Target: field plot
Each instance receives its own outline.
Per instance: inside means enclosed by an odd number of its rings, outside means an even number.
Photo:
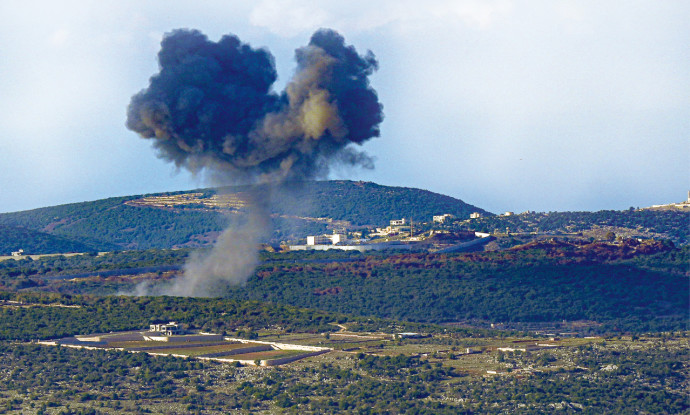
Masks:
[[[167,347],[145,350],[149,353],[163,354],[180,355],[191,357],[219,357],[235,355],[240,355],[253,352],[260,351],[275,350],[269,345],[264,344],[242,343],[229,343],[225,344],[214,344],[206,346],[203,345],[192,347],[181,346],[166,348]]]
[[[300,356],[305,353],[303,351],[295,350],[271,350],[267,351],[255,352],[239,354],[236,357],[243,360],[267,360],[280,359],[288,357]]]
[[[294,344],[263,341],[249,341],[242,339],[236,339],[205,333],[186,333],[182,335],[152,336],[150,331],[131,331],[126,332],[98,334],[70,337],[43,342],[41,344],[58,345],[80,348],[113,349],[159,355],[166,355],[189,358],[198,358],[228,362],[238,362],[251,365],[271,366],[283,364],[328,352],[330,348]]]

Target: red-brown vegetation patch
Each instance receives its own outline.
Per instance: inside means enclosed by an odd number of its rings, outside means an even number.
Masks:
[[[192,235],[188,241],[182,244],[177,244],[172,247],[176,249],[185,248],[190,248],[201,247],[211,245],[217,240],[221,233],[222,232],[216,231],[211,231],[200,234]]]
[[[341,287],[337,286],[335,287],[330,287],[322,289],[315,289],[313,292],[314,295],[337,295],[341,293],[342,289]]]
[[[588,243],[583,241],[561,241],[554,238],[547,241],[537,241],[518,246],[507,250],[517,252],[531,250],[543,250],[548,257],[576,260],[601,261],[609,261],[627,259],[640,255],[649,255],[670,250],[672,247],[659,241],[651,240],[639,241],[635,239],[626,239],[615,243],[599,242]]]
[[[64,218],[58,221],[52,222],[45,226],[42,230],[44,232],[49,232],[47,233],[53,232],[56,227],[67,224],[70,222],[69,218]]]

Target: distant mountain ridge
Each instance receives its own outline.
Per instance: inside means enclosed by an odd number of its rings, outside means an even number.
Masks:
[[[168,248],[186,246],[202,246],[211,243],[227,223],[226,213],[243,209],[250,193],[270,193],[269,210],[272,216],[274,230],[269,242],[274,242],[330,230],[334,226],[385,226],[390,219],[407,218],[419,221],[430,221],[433,215],[448,213],[460,217],[467,217],[474,212],[490,215],[487,211],[454,198],[420,189],[386,186],[368,182],[338,181],[318,181],[314,182],[290,184],[286,189],[274,190],[265,185],[242,186],[119,197],[42,208],[25,211],[0,214],[0,233],[19,228],[35,232],[32,238],[0,238],[0,255],[21,248],[28,253],[48,253],[78,250],[93,250]],[[36,243],[36,234],[43,235],[44,240],[49,237],[59,237],[62,244]],[[71,241],[74,245],[65,245],[65,241]]]

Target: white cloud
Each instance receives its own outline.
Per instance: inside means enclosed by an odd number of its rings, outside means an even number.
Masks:
[[[329,27],[347,32],[352,36],[356,32],[375,30],[394,23],[399,29],[406,25],[415,26],[435,21],[454,24],[461,23],[470,26],[484,28],[489,26],[499,17],[512,11],[512,0],[428,0],[424,2],[413,0],[382,0],[374,2],[361,0],[343,1],[281,0],[261,0],[254,7],[250,14],[250,22],[254,25],[264,28],[279,36],[292,37],[323,27]]]
[[[49,43],[55,46],[64,46],[67,42],[69,38],[70,34],[68,29],[64,28],[61,28],[54,31],[49,37]]]
[[[251,12],[250,17],[250,22],[254,25],[267,28],[272,32],[281,36],[292,37],[297,35],[305,31],[310,31],[323,25],[331,19],[328,13],[316,5],[297,0],[288,0],[284,1],[276,0],[263,0],[258,3]]]
[[[434,18],[439,19],[456,18],[470,25],[475,25],[483,28],[487,28],[494,22],[497,17],[510,13],[513,8],[513,2],[509,0],[465,0],[463,1],[443,1],[430,3],[429,7]]]

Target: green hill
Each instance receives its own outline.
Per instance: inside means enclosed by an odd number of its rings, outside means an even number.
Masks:
[[[410,218],[416,221],[431,221],[433,215],[449,213],[457,217],[468,217],[472,212],[489,213],[484,210],[452,197],[414,188],[384,186],[369,182],[335,181],[328,181],[305,185],[296,184],[286,191],[280,193],[272,205],[272,210],[278,214],[329,218],[350,221],[353,225],[386,226],[390,219]]]
[[[21,227],[5,225],[0,224],[0,256],[4,256],[9,255],[13,252],[22,249],[28,253],[38,252],[47,254],[54,253],[84,252],[93,250],[89,245],[62,237]]]
[[[319,232],[326,232],[331,226],[386,226],[390,219],[403,217],[429,221],[434,214],[450,213],[459,217],[466,217],[472,212],[488,212],[454,198],[419,189],[383,186],[372,183],[345,181],[322,181],[294,184],[278,190],[264,186],[242,186],[113,198],[37,209],[26,211],[0,214],[0,224],[11,227],[21,227],[82,244],[86,250],[141,249],[203,246],[211,243],[227,223],[227,215],[244,209],[252,195],[265,195],[272,218],[274,232],[268,242],[278,242]],[[59,245],[38,245],[30,250],[22,238],[9,240],[0,236],[0,252],[16,249],[17,244],[30,253],[46,253],[60,251]]]
[[[507,229],[512,233],[537,233],[556,234],[563,233],[576,234],[597,239],[620,236],[627,238],[652,238],[669,240],[679,245],[686,245],[690,240],[690,210],[686,209],[661,210],[641,209],[631,209],[621,211],[605,210],[594,212],[557,212],[541,213],[529,212],[517,215],[507,216],[489,216],[476,219],[465,225],[476,231],[489,232],[503,232]]]
[[[259,200],[267,212],[271,214],[272,233],[266,242],[275,243],[303,238],[307,235],[330,232],[337,228],[371,228],[387,226],[390,219],[409,218],[416,223],[430,222],[433,215],[448,213],[456,217],[455,223],[446,227],[473,231],[522,233],[527,234],[577,234],[595,239],[604,239],[609,235],[631,238],[653,238],[670,240],[680,246],[688,243],[690,231],[690,212],[678,210],[631,210],[618,211],[530,213],[508,216],[497,216],[455,198],[421,189],[385,186],[367,182],[337,181],[293,183],[277,188],[266,185],[228,187],[121,197],[0,214],[0,256],[20,248],[31,254],[77,251],[95,251],[209,246],[227,225],[228,216],[246,209],[249,200]],[[480,219],[466,220],[473,211],[483,214]]]

